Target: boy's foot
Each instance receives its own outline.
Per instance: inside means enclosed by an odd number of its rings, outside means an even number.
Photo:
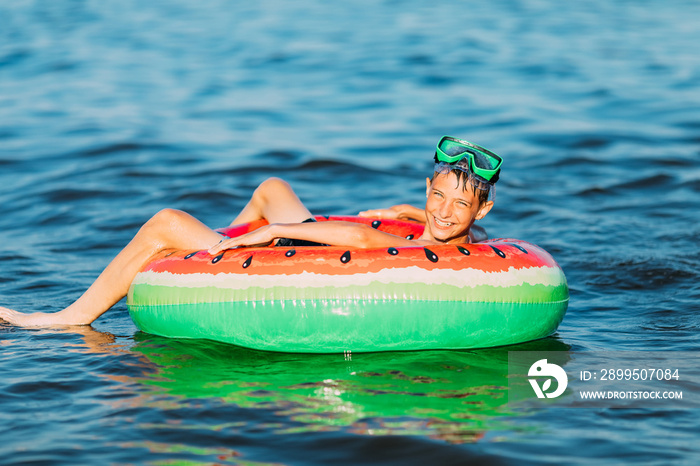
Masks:
[[[47,326],[59,324],[56,314],[38,313],[26,314],[3,307],[0,306],[0,320],[3,320],[8,323],[19,326]]]

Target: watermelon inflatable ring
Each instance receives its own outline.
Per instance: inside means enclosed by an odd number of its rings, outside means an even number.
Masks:
[[[509,239],[494,239],[482,243],[369,249],[350,249],[342,247],[269,247],[232,249],[214,257],[203,251],[164,252],[149,263],[135,277],[127,297],[129,313],[138,328],[145,332],[167,337],[209,339],[260,350],[309,353],[359,352],[481,348],[514,344],[546,337],[556,330],[568,308],[569,292],[564,272],[546,251],[530,243]],[[390,233],[410,238],[420,236],[424,226],[413,222],[345,217],[317,217],[317,221],[334,220],[361,222]],[[218,230],[230,238],[264,226],[264,221]]]

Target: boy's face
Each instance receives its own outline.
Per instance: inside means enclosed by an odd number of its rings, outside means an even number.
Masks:
[[[426,230],[435,240],[451,243],[461,243],[468,242],[469,229],[475,220],[483,218],[491,209],[493,202],[489,201],[480,205],[479,200],[468,183],[466,189],[462,189],[462,183],[453,172],[446,174],[436,174],[432,181],[427,178],[427,198],[425,210],[427,219]]]

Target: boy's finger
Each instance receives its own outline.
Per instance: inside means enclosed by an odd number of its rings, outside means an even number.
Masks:
[[[223,249],[222,246],[224,246],[224,239],[217,244],[211,247],[208,251],[208,253],[213,255],[218,253],[219,252]]]

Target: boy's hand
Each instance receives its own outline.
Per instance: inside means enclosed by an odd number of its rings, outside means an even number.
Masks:
[[[399,204],[401,205],[396,205],[389,208],[368,210],[367,211],[359,212],[358,216],[368,218],[392,219],[407,220],[414,220],[422,223],[426,222],[424,210],[415,207],[407,204]]]
[[[261,247],[269,245],[275,238],[271,232],[272,225],[266,225],[253,231],[235,238],[225,238],[219,243],[210,248],[207,252],[211,255],[216,255],[222,251],[241,247]]]
[[[390,208],[375,209],[363,211],[358,213],[359,217],[369,218],[392,219],[397,219],[401,218],[402,210],[401,212],[400,206],[394,206]]]

